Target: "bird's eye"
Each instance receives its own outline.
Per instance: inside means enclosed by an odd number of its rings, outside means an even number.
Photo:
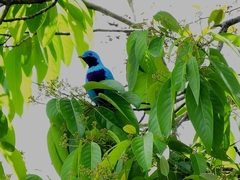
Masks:
[[[91,54],[90,52],[88,56],[93,56],[92,52]]]

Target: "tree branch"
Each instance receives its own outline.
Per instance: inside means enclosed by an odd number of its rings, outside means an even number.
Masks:
[[[25,20],[34,18],[34,17],[39,15],[47,11],[54,6],[55,6],[58,1],[59,0],[55,0],[51,3],[53,4],[51,4],[45,8],[44,8],[40,10],[34,14],[28,16],[24,16],[16,18],[9,19],[3,20],[2,21],[3,22],[10,22],[20,20]],[[27,0],[14,0],[17,1],[22,2],[22,1],[24,2],[27,4],[31,4],[36,3],[38,2],[36,1],[39,1],[39,3],[42,3],[46,1],[47,0],[28,0],[30,3],[26,3],[28,1]],[[20,3],[20,4],[24,4],[24,3]],[[1,23],[1,22],[0,20],[0,25]],[[34,1],[35,1],[37,2],[33,2]],[[1,0],[0,1],[1,3]],[[6,6],[7,8],[7,5]]]
[[[131,27],[138,27],[136,26],[140,24],[137,24],[121,16],[117,15],[117,14],[110,11],[102,7],[88,1],[84,0],[82,0],[86,6],[88,8],[93,10],[98,11],[117,20],[121,22],[130,26]]]
[[[223,33],[227,32],[228,28],[233,25],[240,22],[240,16],[239,16],[237,17],[236,17],[232,19],[225,21],[224,22],[220,24],[215,26],[216,27],[221,27],[220,32],[219,30],[219,34],[222,33]],[[223,42],[219,42],[217,46],[217,48],[220,52],[223,46]]]

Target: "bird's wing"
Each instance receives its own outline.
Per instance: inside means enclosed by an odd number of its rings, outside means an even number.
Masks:
[[[104,67],[105,74],[106,80],[114,79],[114,78],[111,72],[108,68]]]

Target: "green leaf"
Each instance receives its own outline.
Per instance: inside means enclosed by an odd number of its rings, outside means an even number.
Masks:
[[[12,97],[12,100],[14,104],[16,113],[20,116],[22,115],[23,111],[23,105],[24,101],[22,93],[20,89],[21,84],[22,80],[22,73],[21,64],[19,60],[19,57],[16,56],[16,48],[15,48],[8,52],[8,53],[5,59],[4,60],[6,75],[6,77]]]
[[[234,45],[239,47],[240,45],[240,37],[238,35],[230,33],[220,33],[220,35],[227,39]]]
[[[41,27],[37,30],[37,33],[38,39],[42,46],[45,47],[52,41],[53,36],[54,36],[57,29],[58,19],[58,15],[57,8],[58,7],[54,6],[46,12],[46,17],[44,22]]]
[[[224,118],[225,114],[224,109],[224,105],[221,101],[220,98],[226,99],[227,100],[225,95],[220,86],[215,86],[218,87],[218,91],[222,91],[224,95],[224,96],[219,97],[218,95],[221,93],[216,94],[212,89],[210,92],[210,99],[212,103],[213,109],[214,126],[213,137],[213,144],[212,146],[213,150],[218,150],[220,147],[223,140],[224,130]],[[211,85],[213,85],[212,82]],[[228,114],[227,111],[226,114]]]
[[[24,35],[27,28],[25,21],[19,20],[17,21],[9,22],[7,23],[8,29],[10,33],[14,40],[13,44],[17,44],[18,43],[22,40]],[[13,18],[25,16],[26,12],[26,6],[28,6],[23,4],[21,5],[15,5],[11,7],[14,8],[12,12],[14,13],[10,13],[11,10],[9,10],[7,17],[9,18]]]
[[[48,132],[47,137],[48,151],[53,165],[56,171],[59,175],[61,174],[61,170],[64,162],[68,155],[68,153],[67,148],[62,147],[60,144],[62,140],[61,139],[62,135],[63,137],[63,132],[56,126],[55,125],[51,125]]]
[[[65,121],[65,120],[60,112],[60,110],[58,106],[59,101],[56,99],[52,99],[47,103],[46,108],[46,113],[50,121],[50,123],[55,125],[60,128],[63,124]]]
[[[43,180],[41,177],[35,174],[27,174],[26,180]]]
[[[146,171],[150,169],[152,164],[153,145],[153,134],[150,132],[148,132],[148,133],[141,137],[135,137],[132,141],[132,149],[135,156],[137,160],[139,165],[143,168],[143,171]]]
[[[160,170],[163,175],[167,177],[168,177],[169,171],[169,166],[168,162],[164,156],[162,156],[160,160]]]
[[[136,84],[138,76],[138,72],[137,74],[139,67],[139,62],[136,55],[135,48],[133,46],[129,51],[131,52],[129,53],[128,53],[127,70],[127,76],[128,86],[128,90],[131,91],[133,90]],[[136,44],[132,45],[134,46]]]
[[[46,13],[41,13],[40,15],[36,16],[33,18],[26,20],[26,23],[30,32],[33,33],[35,33],[38,29],[44,22],[46,17]],[[47,3],[45,1],[44,3],[38,4],[33,4],[29,5],[26,9],[26,16],[28,16],[32,15],[41,10],[47,7]]]
[[[161,11],[156,14],[155,14],[153,18],[157,21],[161,23],[164,28],[165,26],[165,28],[175,32],[179,34],[182,32],[180,31],[182,31],[180,26],[176,19],[169,13],[165,11]]]
[[[145,54],[147,49],[147,43],[148,31],[146,30],[142,31],[138,31],[138,36],[136,40],[136,42],[134,46],[135,46],[135,55],[138,62],[141,63],[143,61],[144,61]]]
[[[200,89],[200,77],[198,68],[198,64],[196,59],[197,58],[194,57],[190,58],[187,64],[187,76],[190,88],[191,88],[193,94],[197,105],[198,105],[199,101]]]
[[[166,138],[170,135],[171,129],[172,127],[173,111],[175,99],[175,93],[171,86],[171,79],[168,79],[163,85],[159,93],[157,101],[157,113],[158,121],[161,131]]]
[[[193,54],[193,50],[196,42],[191,38],[193,37],[189,37],[185,38],[182,42],[180,42],[178,46],[176,60],[175,64],[177,64],[182,61],[188,62],[189,59],[192,58]]]
[[[60,60],[58,57],[57,53],[53,44],[53,42],[50,42],[49,45],[44,48],[44,52],[45,58],[46,58],[48,62],[47,63],[48,67],[46,76],[45,77],[46,80],[49,81],[55,79],[59,76],[60,72],[61,61]]]
[[[213,10],[210,15],[208,19],[208,24],[209,26],[211,22],[214,21],[214,25],[217,25],[221,23],[225,16],[225,11],[224,13],[223,9],[219,9],[217,10]]]
[[[85,126],[83,121],[81,118],[82,113],[83,115],[83,110],[82,108],[75,98],[72,97],[71,100],[67,99],[63,99],[63,98],[59,100],[60,109],[61,113],[66,121],[68,129],[72,134],[73,136],[77,131],[79,139],[80,138],[83,137],[83,136],[85,132]]]
[[[240,86],[239,82],[234,74],[232,69],[231,69],[227,66],[219,61],[216,60],[209,57],[211,59],[209,59],[211,63],[214,67],[217,72],[221,77],[231,94],[233,99],[234,99],[236,104],[240,107]]]
[[[0,83],[2,86],[4,90],[5,94],[7,94],[9,97],[9,89],[6,78],[3,71],[2,67],[0,65]]]
[[[116,164],[119,159],[126,150],[129,145],[130,145],[130,141],[128,140],[124,140],[119,143],[111,149],[106,152],[103,156],[104,157],[105,157],[99,165],[98,167],[101,169],[97,169],[97,173],[95,177],[92,179],[99,179],[99,170],[103,169],[108,168],[109,170],[113,168]]]
[[[89,49],[89,43],[86,39],[86,34],[84,33],[85,29],[85,27],[83,27],[82,23],[81,23],[73,18],[71,15],[71,14],[68,13],[68,22],[71,35],[72,41],[76,48],[78,56],[79,54],[80,56],[84,52]],[[91,31],[92,31],[92,29],[88,30]]]
[[[30,58],[34,60],[34,64],[36,69],[37,74],[35,75],[37,75],[36,80],[37,78],[37,83],[41,83],[45,77],[46,74],[48,69],[48,66],[44,58],[42,49],[41,48],[39,42],[37,38],[37,36],[35,36],[31,39],[33,40],[34,48],[32,51],[31,56]]]
[[[136,130],[134,126],[130,125],[125,125],[123,128],[124,131],[129,134],[136,134]]]
[[[116,112],[115,110],[115,116],[118,120],[121,125],[124,126],[128,124],[133,125],[136,129],[138,134],[139,130],[139,124],[135,115],[129,103],[122,98],[121,95],[120,95],[116,93],[109,93],[105,95],[105,94],[100,93],[99,96],[100,97],[106,100],[112,104],[117,110]],[[118,117],[116,113],[118,113],[119,116]]]
[[[92,143],[87,144],[82,147],[81,156],[80,160],[80,164],[84,165],[84,168],[86,168],[90,170],[95,170],[96,166],[101,163],[101,150],[100,146],[96,143],[94,142],[90,142]]]
[[[226,60],[219,50],[218,49],[210,48],[209,51],[209,55],[210,59],[215,59],[216,61],[220,61],[221,62],[227,66],[228,66],[228,64]]]
[[[192,123],[194,128],[201,139],[206,148],[206,149],[209,154],[212,147],[213,137],[213,119],[212,104],[210,100],[210,93],[209,88],[206,83],[204,79],[201,79],[200,86],[200,94],[201,98],[199,100],[199,104],[197,105],[193,94],[190,88],[190,86],[187,87],[186,94],[186,104],[188,112],[189,117]]]
[[[77,168],[78,164],[79,163],[74,163],[78,161],[78,160],[79,159],[75,160],[76,151],[77,153],[79,148],[78,149],[71,152],[65,160],[62,166],[60,177],[61,177],[61,180],[69,180],[69,178],[71,174],[72,173],[76,173],[78,172],[73,170],[76,170],[78,167]]]
[[[165,36],[161,36],[161,37],[156,36],[155,38],[154,36],[150,42],[148,49],[149,53],[154,57],[161,57],[164,50],[164,46]]]
[[[123,140],[127,138],[127,136],[122,129],[119,123],[115,117],[113,112],[110,110],[104,107],[101,107],[101,106],[95,110],[95,114],[94,115],[97,122],[101,128],[105,128],[109,130],[115,134],[121,140]]]
[[[203,173],[199,175],[201,176],[199,177],[205,178],[207,180],[219,180],[220,177],[216,175],[213,174]]]
[[[99,82],[92,82],[94,81],[88,82],[83,86],[86,90],[87,91],[91,90],[92,89],[102,89],[115,90],[120,92],[124,92],[125,90],[124,91],[124,86],[119,82],[115,80],[103,80]]]
[[[208,33],[211,35],[212,35],[213,39],[218,41],[221,42],[226,43],[239,57],[239,54],[238,49],[234,46],[233,45],[228,39],[224,37],[219,34],[212,32]]]
[[[26,171],[25,161],[24,163],[23,158],[21,152],[16,149],[15,148],[13,152],[4,150],[4,149],[0,144],[0,151],[4,157],[15,173],[18,179],[26,179],[26,172],[27,170]]]
[[[192,167],[194,171],[195,174],[200,175],[201,173],[205,173],[207,168],[207,165],[205,157],[203,155],[194,153],[195,154],[190,154],[190,158],[192,162]]]
[[[0,162],[0,178],[3,179],[5,178],[5,175],[4,170],[2,164],[2,162]]]
[[[135,93],[131,92],[125,92],[120,94],[122,98],[123,98],[129,103],[133,105],[137,108],[139,108],[141,104],[141,100],[139,96]]]
[[[173,86],[176,92],[177,91],[183,91],[185,89],[186,77],[185,79],[186,69],[186,62],[182,61],[178,63],[177,63],[174,68],[172,72],[171,81]]]
[[[154,144],[153,149],[154,153],[158,153],[158,154],[162,155],[164,151],[167,147],[166,143],[164,142],[163,141],[160,137],[160,136],[153,134],[153,136],[154,140],[153,138]]]
[[[155,134],[156,134],[161,137],[162,135],[162,134],[159,121],[158,122],[157,109],[157,103],[154,103],[154,104],[151,109],[149,117],[148,124],[149,131]]]
[[[4,137],[7,133],[8,131],[8,121],[6,117],[2,111],[1,109],[0,112],[0,138]]]

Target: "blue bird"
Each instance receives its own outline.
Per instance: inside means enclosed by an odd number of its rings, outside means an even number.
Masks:
[[[88,69],[86,73],[85,82],[94,81],[98,82],[102,80],[113,80],[114,78],[110,70],[104,66],[99,56],[96,52],[89,50],[85,52],[84,53],[82,56],[78,56],[81,58],[86,62],[89,68]],[[95,97],[100,93],[105,93],[108,91],[101,89],[93,89],[95,90],[90,90],[87,92],[89,96],[95,104],[100,104],[99,99]]]

